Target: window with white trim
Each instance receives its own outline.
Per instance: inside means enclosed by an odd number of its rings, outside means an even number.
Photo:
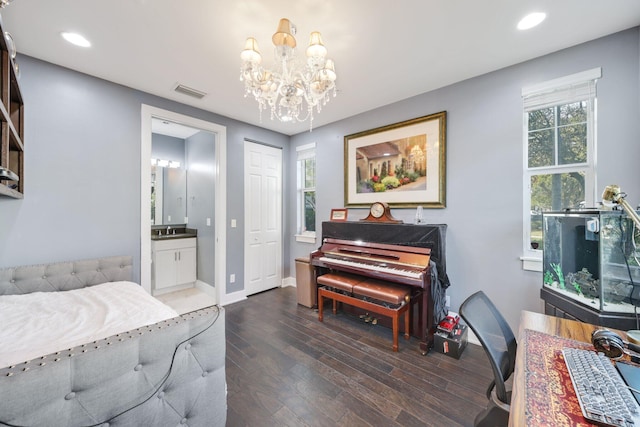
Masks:
[[[596,80],[601,77],[601,69],[597,68],[583,72],[524,88],[522,92],[523,99],[524,121],[523,133],[524,139],[524,260],[542,260],[542,212],[563,210],[568,208],[591,207],[595,206],[595,140],[596,118]]]
[[[296,148],[297,156],[297,229],[296,240],[300,242],[315,243],[316,231],[316,154],[315,143],[300,146]]]

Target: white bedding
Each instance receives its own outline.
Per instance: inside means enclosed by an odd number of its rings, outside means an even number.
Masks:
[[[138,284],[123,281],[106,283],[70,291],[50,292],[38,292],[29,294],[0,296],[0,368],[13,365],[45,355],[116,334],[178,316],[175,311],[146,293]]]

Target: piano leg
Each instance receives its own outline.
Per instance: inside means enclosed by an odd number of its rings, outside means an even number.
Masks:
[[[405,322],[404,329],[404,336],[405,340],[410,340],[410,332],[411,316],[412,308],[411,303],[409,303],[409,307],[406,311],[404,315]]]
[[[399,317],[396,316],[392,317],[392,324],[393,340],[393,344],[392,348],[394,352],[398,352],[399,346],[398,339],[398,335],[399,325],[398,318]]]
[[[419,300],[419,324],[420,330],[419,334],[420,340],[420,348],[422,355],[426,355],[433,346],[434,342],[433,308],[433,304],[431,300],[431,294],[430,285],[422,291],[422,296]]]

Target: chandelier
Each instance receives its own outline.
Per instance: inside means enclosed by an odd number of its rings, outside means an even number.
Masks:
[[[283,122],[300,122],[310,119],[310,131],[312,130],[313,114],[314,108],[319,113],[322,107],[329,101],[331,92],[336,96],[335,84],[336,76],[333,60],[326,58],[327,50],[322,42],[321,33],[311,32],[309,45],[306,50],[306,61],[297,58],[295,53],[296,41],[295,37],[296,29],[288,19],[281,19],[276,32],[271,38],[275,48],[276,67],[272,70],[261,67],[262,58],[255,38],[249,37],[241,54],[242,63],[240,77],[245,85],[245,96],[253,95],[258,103],[261,120],[263,110],[270,108],[271,121],[276,118]]]

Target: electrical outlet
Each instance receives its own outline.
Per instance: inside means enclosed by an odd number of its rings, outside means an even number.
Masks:
[[[231,283],[235,283],[236,278],[235,275],[236,274],[230,274],[229,282]]]
[[[211,226],[211,218],[206,218],[206,224],[207,226]]]
[[[450,296],[446,295],[448,296],[445,296],[445,303],[446,307],[450,307]]]

